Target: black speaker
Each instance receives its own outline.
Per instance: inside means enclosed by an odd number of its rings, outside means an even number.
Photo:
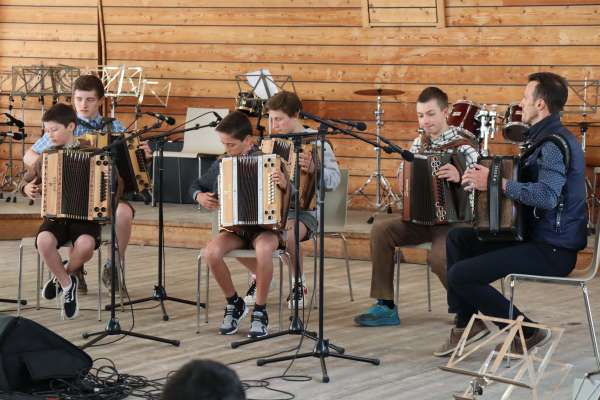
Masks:
[[[167,152],[163,158],[163,203],[195,204],[195,202],[189,193],[189,189],[195,180],[210,168],[211,164],[216,160],[217,156],[211,156],[171,152]],[[154,183],[154,193],[157,193],[156,184],[158,183],[157,160],[155,156],[153,169]],[[157,198],[153,199],[158,202]]]
[[[0,391],[8,392],[13,391],[28,391],[47,388],[50,381],[57,379],[74,380],[89,371],[93,362],[89,355],[65,339],[37,323],[22,317],[0,316]]]

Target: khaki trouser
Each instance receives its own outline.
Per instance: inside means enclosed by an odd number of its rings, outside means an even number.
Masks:
[[[431,252],[428,261],[432,270],[438,277],[443,285],[447,288],[446,275],[447,271],[446,260],[446,240],[449,230],[457,225],[448,225],[426,226],[402,221],[402,217],[376,219],[371,232],[371,250],[372,268],[371,297],[377,299],[393,300],[394,296],[393,280],[395,271],[394,255],[396,246],[415,245],[428,242],[432,242]]]

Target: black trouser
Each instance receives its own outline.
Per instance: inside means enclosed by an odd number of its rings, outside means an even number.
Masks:
[[[510,303],[502,294],[489,284],[512,273],[552,276],[567,276],[575,266],[577,251],[554,247],[547,244],[528,242],[484,242],[478,240],[474,228],[455,228],[449,232],[447,241],[448,281],[447,299],[450,313],[457,313],[459,321],[468,321],[472,315],[479,311],[485,315],[508,319]],[[513,318],[523,314],[515,306]]]

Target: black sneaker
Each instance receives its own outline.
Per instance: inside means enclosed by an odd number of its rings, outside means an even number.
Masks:
[[[240,322],[247,314],[248,310],[246,305],[241,298],[240,300],[243,304],[242,310],[232,304],[227,304],[225,308],[224,319],[219,329],[220,334],[225,335],[229,335],[234,334],[238,331]]]
[[[62,288],[58,285],[55,277],[53,276],[45,283],[42,289],[41,294],[44,299],[48,300],[52,300],[56,298],[57,294],[61,293],[62,292]]]
[[[248,337],[252,338],[256,338],[264,336],[268,334],[268,316],[266,311],[260,311],[254,310],[252,313],[250,331],[249,329]]]
[[[64,301],[63,306],[62,315],[68,319],[73,319],[78,315],[79,307],[77,299],[78,280],[76,276],[70,276],[71,280],[71,286],[68,290],[64,291],[63,297]]]

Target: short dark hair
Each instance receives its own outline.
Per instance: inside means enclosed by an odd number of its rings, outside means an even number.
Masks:
[[[104,86],[100,78],[95,75],[88,74],[79,76],[75,81],[73,85],[73,93],[77,90],[86,91],[94,91],[99,99],[105,97],[105,91]]]
[[[216,126],[216,131],[221,132],[227,134],[232,137],[241,141],[245,139],[247,136],[252,135],[253,130],[252,125],[247,115],[242,112],[238,111],[234,111],[223,118],[221,122]]]
[[[43,114],[42,118],[42,122],[56,122],[66,127],[71,123],[77,124],[77,116],[75,110],[69,105],[62,103],[57,103],[50,108]]]
[[[567,101],[568,95],[568,85],[566,79],[559,75],[549,72],[539,72],[529,75],[528,80],[530,82],[535,81],[537,84],[533,94],[535,99],[542,98],[551,114],[560,112],[564,107]]]
[[[435,99],[442,110],[448,107],[448,95],[443,91],[440,88],[431,86],[424,89],[419,95],[417,99],[417,103],[425,103]]]
[[[245,393],[241,383],[235,371],[228,367],[218,362],[209,360],[194,360],[189,362],[168,378],[161,395],[161,400],[194,400],[198,399],[211,400],[242,400],[246,399]]]
[[[283,91],[276,94],[269,98],[266,105],[267,110],[277,111],[281,111],[290,117],[293,117],[302,110],[302,106],[301,102],[299,98],[294,92]]]

